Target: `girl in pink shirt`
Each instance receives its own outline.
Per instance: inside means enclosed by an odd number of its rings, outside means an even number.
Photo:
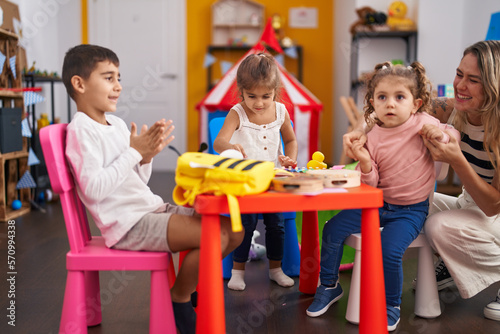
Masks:
[[[440,124],[438,120],[424,112],[429,107],[431,86],[423,66],[417,61],[406,67],[386,62],[377,65],[367,84],[367,92],[365,98],[365,121],[374,128],[367,134],[366,146],[359,142],[353,142],[351,149],[359,163],[357,167],[361,172],[361,182],[383,189],[384,195],[384,206],[379,209],[380,217],[380,225],[385,228],[381,233],[388,323],[388,331],[395,330],[399,322],[403,279],[402,260],[404,252],[421,231],[428,213],[429,205],[429,196],[434,188],[436,175],[433,161],[419,133],[425,127],[431,129],[433,138],[443,142],[448,142],[450,133],[458,137],[458,132],[445,124]],[[326,312],[331,305],[343,296],[343,291],[338,281],[338,274],[344,241],[351,233],[360,233],[361,223],[361,210],[344,210],[332,218],[324,227],[322,241],[320,278],[322,283],[317,289],[313,302],[307,310],[309,316],[316,317]]]

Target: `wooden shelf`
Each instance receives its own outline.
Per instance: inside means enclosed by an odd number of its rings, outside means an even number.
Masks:
[[[27,164],[29,153],[24,151],[17,152],[12,152],[0,155],[0,170],[1,174],[0,183],[0,221],[7,221],[13,219],[30,211],[31,207],[30,199],[31,197],[31,189],[27,188],[21,189],[17,189],[17,184],[25,172],[29,170],[29,166]],[[21,208],[17,210],[12,209],[12,202],[17,199],[20,200],[22,204]]]
[[[23,93],[21,92],[12,91],[4,89],[0,89],[0,98],[10,98],[19,99],[23,99]]]
[[[212,4],[212,36],[211,45],[228,45],[235,41],[241,41],[251,45],[255,44],[262,33],[264,21],[264,6],[257,2],[249,0],[220,0]]]
[[[1,28],[0,29],[0,38],[4,38],[6,37],[8,38],[19,39],[18,35],[14,33]]]
[[[0,158],[4,160],[8,160],[21,158],[28,157],[29,155],[29,153],[25,151],[17,151],[15,152],[11,152],[3,154],[2,155],[0,151]]]
[[[7,221],[12,220],[25,214],[29,212],[30,212],[31,208],[30,206],[24,206],[24,203],[21,208],[17,210],[13,210],[12,208],[6,207],[5,208],[5,212],[3,215],[1,212],[2,209],[0,207],[0,221]]]
[[[27,73],[23,75],[25,81],[30,81],[42,83],[47,82],[62,82],[62,78],[60,77],[48,76],[46,75],[34,74]]]
[[[461,194],[462,192],[462,186],[460,185],[454,185],[438,184],[437,187],[436,192],[449,195],[452,196],[457,196]]]
[[[390,30],[386,31],[371,31],[357,32],[353,35],[352,40],[363,38],[373,38],[371,39],[378,38],[407,38],[412,37],[417,35],[417,31],[397,31]]]
[[[245,24],[232,23],[234,24],[229,23],[231,24],[218,24],[215,26],[213,27],[218,28],[257,28],[261,29],[261,25]]]
[[[442,181],[437,183],[436,191],[440,193],[441,193],[453,196],[457,196],[462,193],[462,184],[456,184],[455,181],[455,175],[453,169],[450,168],[447,175],[446,179]]]
[[[14,219],[29,212],[31,208],[31,188],[17,189],[17,184],[25,172],[29,170],[28,161],[29,154],[28,149],[28,138],[22,138],[23,144],[21,150],[12,152],[0,153],[0,221],[6,221]],[[4,71],[0,77],[0,99],[3,103],[3,107],[12,107],[24,109],[24,95],[22,89],[22,80],[21,69],[26,65],[21,61],[25,59],[24,51],[19,45],[19,36],[12,31],[0,28],[0,44],[2,47],[2,53],[9,59],[16,55],[16,64],[15,68]],[[16,200],[20,200],[22,204],[21,208],[17,210],[12,209],[12,203]],[[11,72],[15,69],[15,75]],[[10,68],[10,63],[6,65]]]

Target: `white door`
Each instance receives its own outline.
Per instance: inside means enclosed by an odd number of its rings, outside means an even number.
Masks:
[[[117,53],[120,63],[121,82],[123,89],[118,105],[116,115],[122,118],[129,126],[132,121],[140,127],[144,124],[150,125],[162,118],[173,119],[175,140],[170,144],[182,153],[186,151],[186,86],[185,43],[186,25],[185,0],[94,0],[88,2],[89,28],[89,43],[107,47]],[[175,171],[177,155],[173,150],[166,148],[154,160],[153,167],[154,171]]]

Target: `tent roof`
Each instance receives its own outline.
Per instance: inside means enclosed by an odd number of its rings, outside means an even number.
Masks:
[[[197,105],[196,107],[199,111],[203,107],[209,111],[224,110],[228,111],[236,104],[240,101],[236,83],[236,76],[237,70],[242,61],[249,55],[265,51],[264,46],[259,42],[252,48],[232,67]],[[280,73],[280,77],[283,87],[280,94],[280,101],[284,103],[292,117],[294,107],[298,107],[301,111],[318,112],[322,111],[322,104],[314,95],[281,65],[275,60],[278,65]]]

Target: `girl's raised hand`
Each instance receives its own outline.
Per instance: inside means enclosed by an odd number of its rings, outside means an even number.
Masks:
[[[233,144],[231,148],[240,152],[243,156],[243,158],[247,158],[248,157],[245,152],[243,148],[240,144]]]
[[[371,157],[368,151],[364,146],[364,142],[360,140],[356,140],[352,143],[351,148],[351,150],[354,157],[354,159],[358,160],[360,168],[363,173],[368,173],[371,171],[372,167],[371,161]]]
[[[352,147],[354,142],[358,142],[363,146],[366,142],[367,136],[366,138],[366,133],[362,130],[357,129],[343,135],[343,149],[347,156],[355,160],[358,160],[352,150]]]
[[[282,167],[287,167],[296,168],[297,164],[297,161],[294,160],[287,156],[283,155],[279,155],[278,158],[280,163]]]

